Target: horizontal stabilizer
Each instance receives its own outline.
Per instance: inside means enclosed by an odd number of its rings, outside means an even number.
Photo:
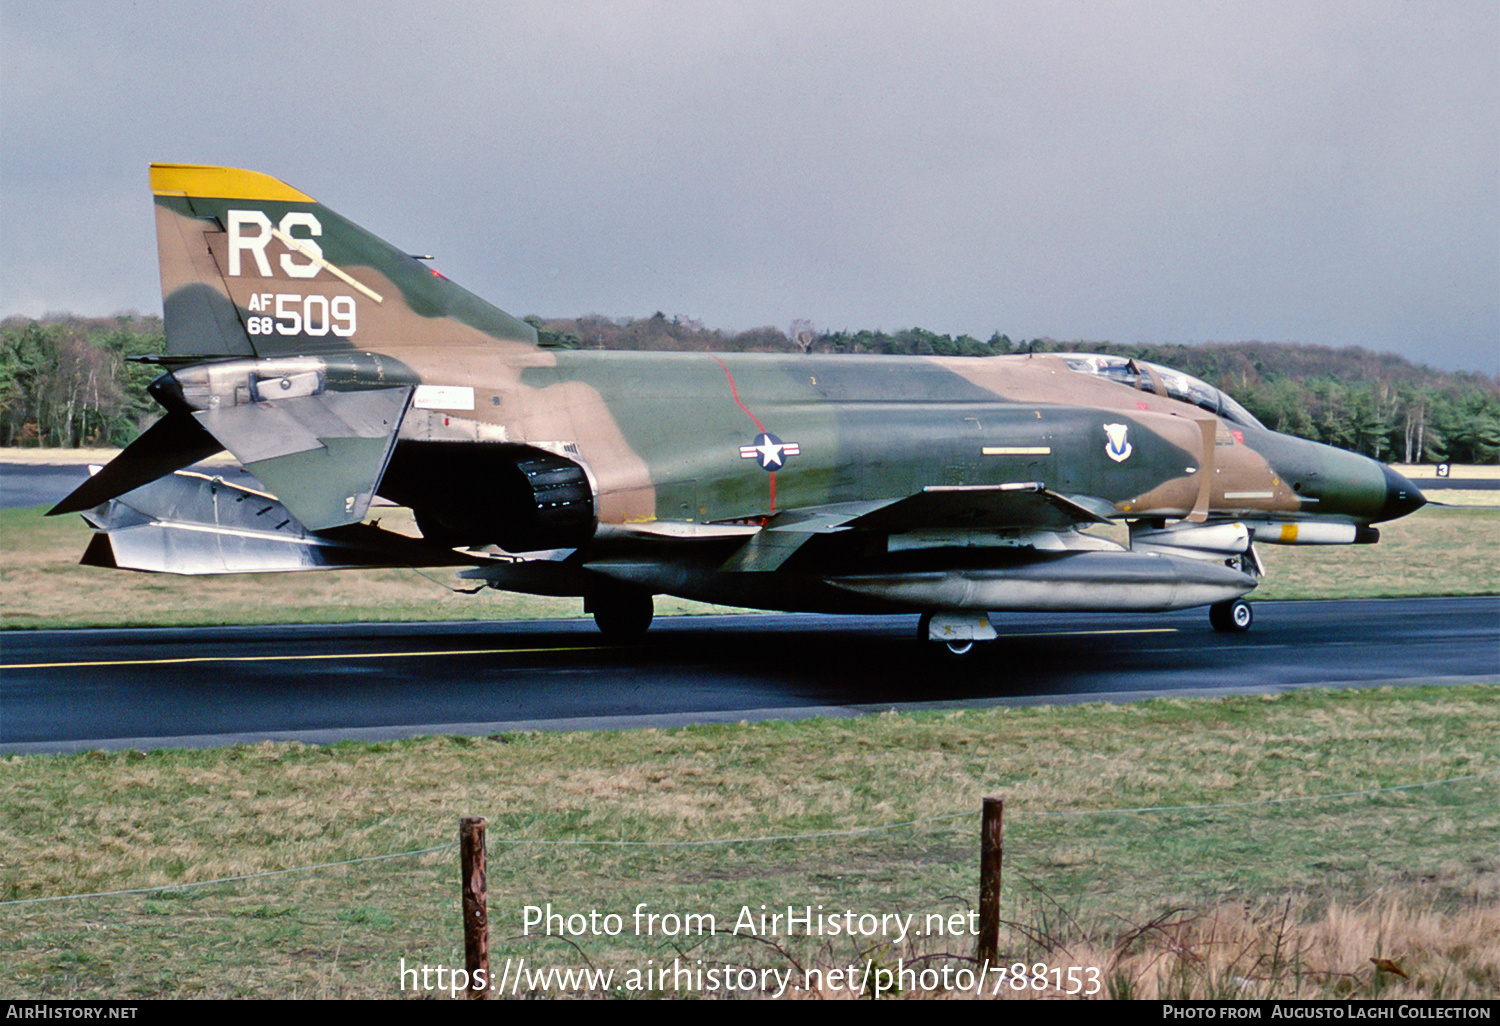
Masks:
[[[267,486],[310,531],[357,523],[363,519],[385,470],[413,390],[409,385],[395,388],[355,392],[330,392],[213,409],[193,413],[199,424],[242,462],[246,469]]]
[[[169,413],[139,437],[116,458],[82,484],[48,512],[49,516],[86,510],[222,451],[223,447],[191,417],[182,413]]]
[[[320,533],[308,531],[273,497],[194,472],[176,472],[86,512],[83,517],[98,531],[81,560],[86,565],[189,575],[353,568],[457,565],[471,564],[477,561],[371,525],[359,524]]]

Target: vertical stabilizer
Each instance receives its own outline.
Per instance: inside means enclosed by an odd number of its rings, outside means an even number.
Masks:
[[[269,176],[241,169],[153,163],[150,177],[155,200],[167,352],[180,357],[268,357],[365,349],[387,344],[536,343],[533,328],[447,280],[413,257],[355,225],[303,193]]]

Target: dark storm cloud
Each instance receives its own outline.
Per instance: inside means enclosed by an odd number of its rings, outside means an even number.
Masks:
[[[22,4],[5,0],[3,32],[3,219],[7,254],[0,278],[0,313],[160,308],[144,166],[153,160],[233,164],[273,173],[399,244],[437,255],[444,271],[514,313],[643,315],[659,309],[739,328],[806,317],[827,328],[925,326],[939,331],[1129,341],[1279,339],[1395,350],[1436,365],[1496,371],[1500,350],[1500,11],[1490,3],[582,4]]]

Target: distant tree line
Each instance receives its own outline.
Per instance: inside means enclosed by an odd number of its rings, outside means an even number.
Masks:
[[[594,315],[573,319],[530,318],[544,343],[565,348],[806,352],[840,354],[985,356],[1032,352],[1097,352],[1143,359],[1188,373],[1226,391],[1272,429],[1359,452],[1387,462],[1500,463],[1500,380],[1478,373],[1437,371],[1394,354],[1372,352],[1358,347],[1254,342],[1189,345],[1137,345],[1045,339],[1018,342],[997,331],[984,341],[968,334],[952,336],[914,327],[897,331],[815,331],[809,321],[795,321],[786,332],[770,326],[736,334],[707,328],[697,321],[656,313],[650,318],[615,319]]]
[[[50,316],[41,320],[13,317],[0,323],[0,445],[57,447],[122,446],[135,438],[160,411],[144,390],[161,371],[153,366],[127,362],[127,357],[162,353],[164,345],[161,317],[129,315],[106,318],[85,318],[68,315]]]
[[[1144,359],[1187,372],[1225,390],[1271,429],[1345,448],[1387,462],[1500,463],[1500,381],[1480,373],[1436,371],[1393,354],[1372,352],[1359,348],[1248,342],[1198,345],[1098,345],[1097,350]]]
[[[1099,352],[1139,358],[1184,371],[1225,390],[1271,428],[1393,462],[1500,463],[1500,381],[1485,374],[1436,371],[1398,356],[1360,349],[1256,342],[1191,345],[1136,345],[1044,339],[1015,342],[997,331],[988,338],[942,335],[916,327],[897,331],[818,331],[809,321],[797,320],[785,331],[772,325],[734,333],[705,327],[699,320],[657,314],[644,318],[611,318],[595,314],[576,318],[528,318],[545,346],[576,349],[975,356],[1068,351]],[[0,446],[124,446],[161,412],[144,390],[160,368],[128,361],[128,357],[161,353],[165,347],[160,317],[130,314],[107,318],[52,315],[39,319],[12,317],[0,324]]]

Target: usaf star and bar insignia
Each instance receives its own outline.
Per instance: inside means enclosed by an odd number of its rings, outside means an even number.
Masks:
[[[740,456],[744,459],[756,459],[761,468],[769,472],[773,472],[783,467],[787,457],[800,455],[800,445],[796,443],[788,443],[769,433],[762,433],[757,436],[753,444],[740,446]]]

